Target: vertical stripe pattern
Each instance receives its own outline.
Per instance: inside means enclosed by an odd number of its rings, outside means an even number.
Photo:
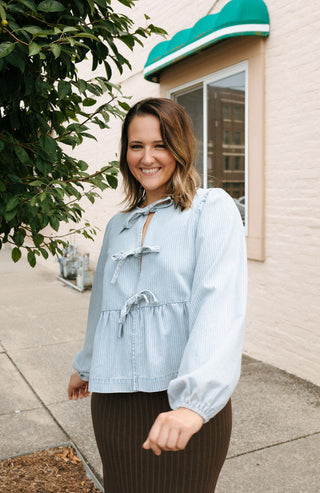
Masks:
[[[188,407],[208,421],[222,409],[231,396],[240,376],[246,302],[246,286],[247,282],[245,242],[241,217],[233,199],[224,190],[214,189],[208,190],[198,189],[191,208],[181,211],[167,200],[144,209],[137,208],[131,212],[118,214],[109,221],[98,265],[90,303],[87,334],[83,349],[77,356],[73,366],[84,380],[89,380],[89,391],[96,393],[157,392],[167,390],[171,408]],[[146,232],[143,247],[141,241],[147,214],[154,213]],[[118,262],[123,262],[117,271]]]
[[[185,450],[177,452],[162,452],[160,457],[154,455],[152,451],[143,450],[142,446],[155,419],[159,413],[171,410],[168,401],[167,392],[148,393],[138,392],[136,393],[106,394],[92,393],[92,417],[96,439],[103,465],[105,493],[213,493],[228,450],[232,424],[231,401],[217,415],[204,425],[200,431],[192,437]]]

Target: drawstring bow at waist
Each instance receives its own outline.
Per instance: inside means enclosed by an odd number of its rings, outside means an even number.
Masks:
[[[118,323],[118,338],[122,337],[123,333],[123,326],[126,318],[133,306],[138,304],[142,302],[146,302],[148,304],[152,303],[156,303],[159,301],[156,297],[152,292],[148,290],[144,290],[136,294],[128,299],[121,310],[120,317]]]

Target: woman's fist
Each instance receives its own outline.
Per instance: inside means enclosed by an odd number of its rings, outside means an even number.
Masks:
[[[204,422],[203,418],[195,412],[189,409],[181,407],[175,410],[166,412],[159,414],[155,421],[143,446],[143,448],[152,450],[156,455],[160,455],[162,450],[167,451],[176,451],[183,450],[186,446],[191,436],[201,429]]]

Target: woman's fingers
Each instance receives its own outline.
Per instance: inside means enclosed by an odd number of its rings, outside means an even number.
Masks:
[[[154,452],[155,455],[161,455],[161,449],[156,443],[152,442],[151,441],[148,437],[147,439],[143,444],[143,448],[147,450],[151,450],[150,449]]]
[[[178,450],[177,446],[180,434],[180,430],[176,429],[171,429],[166,442],[163,448],[163,450],[170,451],[176,451]]]
[[[88,390],[88,382],[81,379],[79,375],[77,374],[73,374],[70,379],[68,387],[68,396],[70,400],[78,400],[78,398],[83,399],[81,398],[87,397],[91,394]]]
[[[143,445],[144,449],[150,449],[157,455],[161,455],[161,450],[168,451],[174,451],[183,450],[186,446],[192,435],[198,431],[203,426],[203,418],[194,411],[184,408],[177,409],[177,410],[161,413],[156,419],[150,431],[147,439]]]

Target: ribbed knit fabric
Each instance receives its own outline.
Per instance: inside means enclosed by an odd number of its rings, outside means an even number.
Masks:
[[[161,456],[155,456],[152,451],[143,450],[142,446],[155,419],[159,413],[171,410],[168,401],[167,392],[146,393],[139,392],[135,393],[107,394],[92,393],[92,416],[95,434],[103,466],[105,493],[213,493],[228,450],[232,424],[231,401],[213,418],[203,426],[201,430],[192,437],[184,451],[174,452],[162,452]]]

